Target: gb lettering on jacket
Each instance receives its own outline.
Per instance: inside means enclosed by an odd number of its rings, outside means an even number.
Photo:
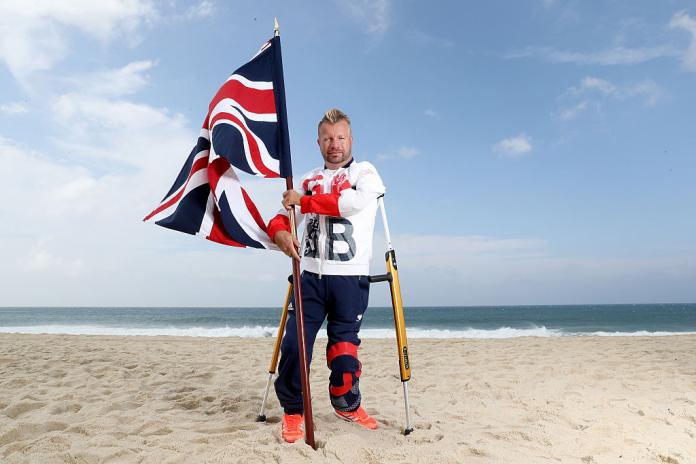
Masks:
[[[338,216],[327,216],[324,221],[325,233],[322,235],[322,226],[319,214],[310,214],[307,220],[305,235],[304,256],[312,258],[325,259],[331,261],[349,261],[354,258],[356,250],[356,243],[353,237],[353,225],[349,219]],[[330,183],[325,181],[324,174],[317,174],[303,181],[303,188],[306,195],[317,195],[316,199],[322,194],[329,194],[332,198],[326,204],[335,202],[338,211],[338,203],[342,191],[353,187],[344,172],[332,177]],[[323,254],[320,252],[320,239],[324,236]],[[323,191],[326,184],[328,191]]]

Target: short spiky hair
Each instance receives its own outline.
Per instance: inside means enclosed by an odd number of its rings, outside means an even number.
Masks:
[[[337,108],[332,108],[325,112],[325,113],[318,125],[318,131],[322,124],[326,123],[331,124],[335,124],[342,120],[346,122],[350,126],[351,124],[350,119],[344,112]]]

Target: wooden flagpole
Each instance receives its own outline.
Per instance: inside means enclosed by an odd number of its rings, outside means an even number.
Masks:
[[[316,445],[314,437],[314,427],[311,400],[311,393],[309,379],[309,371],[306,356],[306,346],[304,324],[301,283],[300,278],[300,264],[296,259],[291,257],[292,263],[294,302],[296,320],[301,381],[303,402],[305,430],[305,442],[316,450]],[[295,210],[294,204],[289,213],[290,227],[293,240],[297,239],[297,230]],[[293,186],[292,175],[286,178],[286,190],[293,190]],[[274,36],[279,37],[279,26],[276,18],[274,21]]]

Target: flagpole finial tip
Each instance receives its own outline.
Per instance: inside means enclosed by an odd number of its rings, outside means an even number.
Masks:
[[[279,36],[279,26],[277,18],[278,17],[274,18],[274,36]]]

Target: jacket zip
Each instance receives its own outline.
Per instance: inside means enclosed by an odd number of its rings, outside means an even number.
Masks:
[[[326,240],[328,239],[327,235],[326,224],[326,216],[318,215],[319,220],[320,234],[320,246],[319,255],[320,259],[319,264],[319,279],[321,279],[323,272],[323,266],[325,258]],[[322,192],[327,193],[327,180],[329,185],[330,185],[334,175],[328,176],[325,175],[322,184]],[[326,173],[326,169],[324,173]]]
[[[325,218],[318,214],[319,222],[319,226],[320,232],[319,239],[320,237],[319,250],[319,279],[321,279],[323,273],[324,253],[326,241],[325,232],[325,227],[324,220]]]

